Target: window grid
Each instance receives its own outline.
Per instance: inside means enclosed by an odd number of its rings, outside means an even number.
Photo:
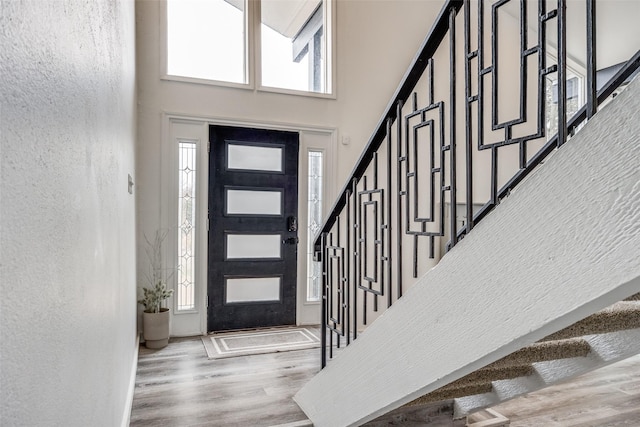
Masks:
[[[178,223],[178,266],[177,277],[178,311],[195,310],[195,236],[196,195],[196,142],[179,142],[179,158]]]
[[[323,184],[323,151],[308,151],[308,216],[307,239],[308,244],[307,253],[307,302],[314,302],[320,301],[322,280],[321,263],[314,261],[314,240],[316,235],[321,228],[322,224]]]

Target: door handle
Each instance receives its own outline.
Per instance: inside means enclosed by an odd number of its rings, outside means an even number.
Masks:
[[[294,245],[298,244],[299,240],[299,238],[297,237],[289,237],[291,238],[283,239],[283,244],[289,244]]]

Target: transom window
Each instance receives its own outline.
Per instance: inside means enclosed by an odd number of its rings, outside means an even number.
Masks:
[[[331,31],[330,12],[331,0],[166,0],[166,73],[169,78],[193,80],[278,90],[327,94],[332,93],[331,72]]]

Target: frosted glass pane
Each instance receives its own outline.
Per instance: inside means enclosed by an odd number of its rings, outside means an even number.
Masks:
[[[282,236],[278,234],[273,235],[237,234],[229,234],[227,237],[227,259],[244,259],[267,258],[281,258],[281,248]]]
[[[269,215],[281,215],[281,192],[277,191],[241,190],[235,190],[227,189],[227,214]]]
[[[232,169],[264,171],[282,172],[282,156],[283,158],[282,148],[274,147],[266,147],[228,144],[228,161],[227,168]]]
[[[280,277],[262,277],[260,278],[253,278],[231,279],[226,279],[226,303],[266,301],[280,301]]]

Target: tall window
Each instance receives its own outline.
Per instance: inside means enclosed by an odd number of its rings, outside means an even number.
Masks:
[[[307,257],[307,301],[319,301],[321,297],[321,287],[322,281],[321,262],[314,262],[314,240],[322,225],[323,181],[323,151],[308,151],[308,219],[307,240],[308,244]]]
[[[262,2],[261,41],[262,75],[262,85],[266,86],[297,90],[317,92],[325,92],[325,80],[326,72],[324,68],[325,46],[322,1],[302,1],[280,0]],[[284,19],[284,14],[289,15]]]
[[[247,83],[246,60],[247,55],[245,6],[244,1],[206,0],[167,0],[167,74],[171,75],[210,80],[238,83]]]
[[[195,310],[195,259],[196,179],[196,143],[180,141],[178,146],[179,154],[178,187],[178,237],[177,306],[178,311]]]
[[[222,84],[226,83],[324,94],[332,93],[331,68],[330,12],[331,0],[167,0],[167,28],[167,78],[208,80]],[[259,50],[259,55],[249,54]],[[257,46],[255,40],[261,40]]]

